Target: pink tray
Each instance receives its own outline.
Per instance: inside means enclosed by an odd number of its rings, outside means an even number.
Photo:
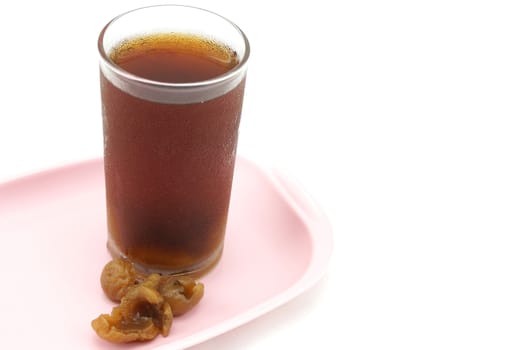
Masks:
[[[90,322],[101,313],[109,313],[114,304],[106,299],[99,285],[99,276],[103,266],[111,258],[105,249],[106,237],[103,172],[102,160],[93,160],[29,176],[0,185],[0,260],[2,284],[0,303],[0,325],[3,347],[7,349],[19,348],[88,349],[122,349],[123,346],[113,345],[99,339],[91,329]],[[145,343],[129,344],[125,347],[147,349],[181,349],[204,341],[241,325],[285,303],[311,287],[324,274],[332,249],[332,234],[327,220],[314,203],[295,185],[276,173],[264,171],[241,157],[237,162],[230,212],[223,257],[215,269],[202,279],[206,287],[205,297],[197,307],[185,316],[175,319],[169,336]]]

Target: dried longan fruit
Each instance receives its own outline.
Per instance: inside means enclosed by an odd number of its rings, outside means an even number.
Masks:
[[[179,316],[185,313],[191,309],[202,299],[204,292],[204,284],[194,281],[191,277],[171,276],[163,280],[159,290],[161,294],[170,305],[172,311],[174,316]]]
[[[102,272],[100,279],[101,286],[107,297],[114,301],[120,301],[125,294],[128,288],[136,283],[138,277],[133,265],[129,260],[123,259],[117,259],[111,261],[106,264]]]
[[[96,333],[102,338],[112,342],[125,342],[151,340],[156,337],[159,333],[168,336],[173,317],[169,304],[164,299],[156,289],[148,287],[145,283],[130,287],[128,291],[122,299],[120,305],[114,307],[110,315],[106,314],[102,314],[96,319],[92,321],[92,326]]]

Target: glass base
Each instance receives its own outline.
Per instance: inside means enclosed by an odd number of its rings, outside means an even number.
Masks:
[[[119,249],[111,238],[108,238],[107,244],[107,248],[109,252],[114,259],[121,258],[129,259],[133,264],[137,271],[147,274],[158,273],[162,275],[172,275],[189,276],[194,278],[203,276],[215,267],[221,258],[223,250],[223,243],[204,261],[188,267],[173,269],[161,269],[139,263],[128,257]]]

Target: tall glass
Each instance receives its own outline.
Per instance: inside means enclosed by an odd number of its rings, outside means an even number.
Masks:
[[[137,9],[118,16],[104,27],[99,38],[100,62],[108,236],[108,248],[113,255],[129,258],[137,267],[149,272],[201,275],[215,265],[221,256],[229,205],[248,58],[250,50],[247,38],[237,26],[223,17],[208,11],[186,6],[162,5]],[[127,45],[133,50],[140,49],[140,38],[177,34],[183,39],[191,37],[226,48],[235,58],[235,64],[224,73],[199,80],[180,81],[164,75],[154,78],[132,72],[116,62],[113,54],[117,48]],[[197,66],[189,65],[187,70],[192,70]]]

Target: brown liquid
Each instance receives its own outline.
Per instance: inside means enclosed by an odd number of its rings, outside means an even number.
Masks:
[[[244,87],[244,79],[237,87],[223,95],[208,101],[190,104],[166,104],[140,99],[117,88],[102,75],[101,86],[104,116],[106,191],[107,201],[109,240],[123,254],[144,267],[181,272],[193,269],[220,254],[227,217]],[[115,63],[124,69],[143,78],[174,83],[192,82],[212,78],[230,71],[238,62],[234,53],[225,47],[194,36],[173,34],[161,34],[133,40],[114,50],[110,56]]]
[[[168,34],[162,33],[138,38],[125,42],[110,53],[111,60],[125,70],[138,76],[152,80],[170,83],[184,83],[201,81],[213,78],[228,72],[238,64],[237,56],[233,50],[218,43],[191,34]]]

